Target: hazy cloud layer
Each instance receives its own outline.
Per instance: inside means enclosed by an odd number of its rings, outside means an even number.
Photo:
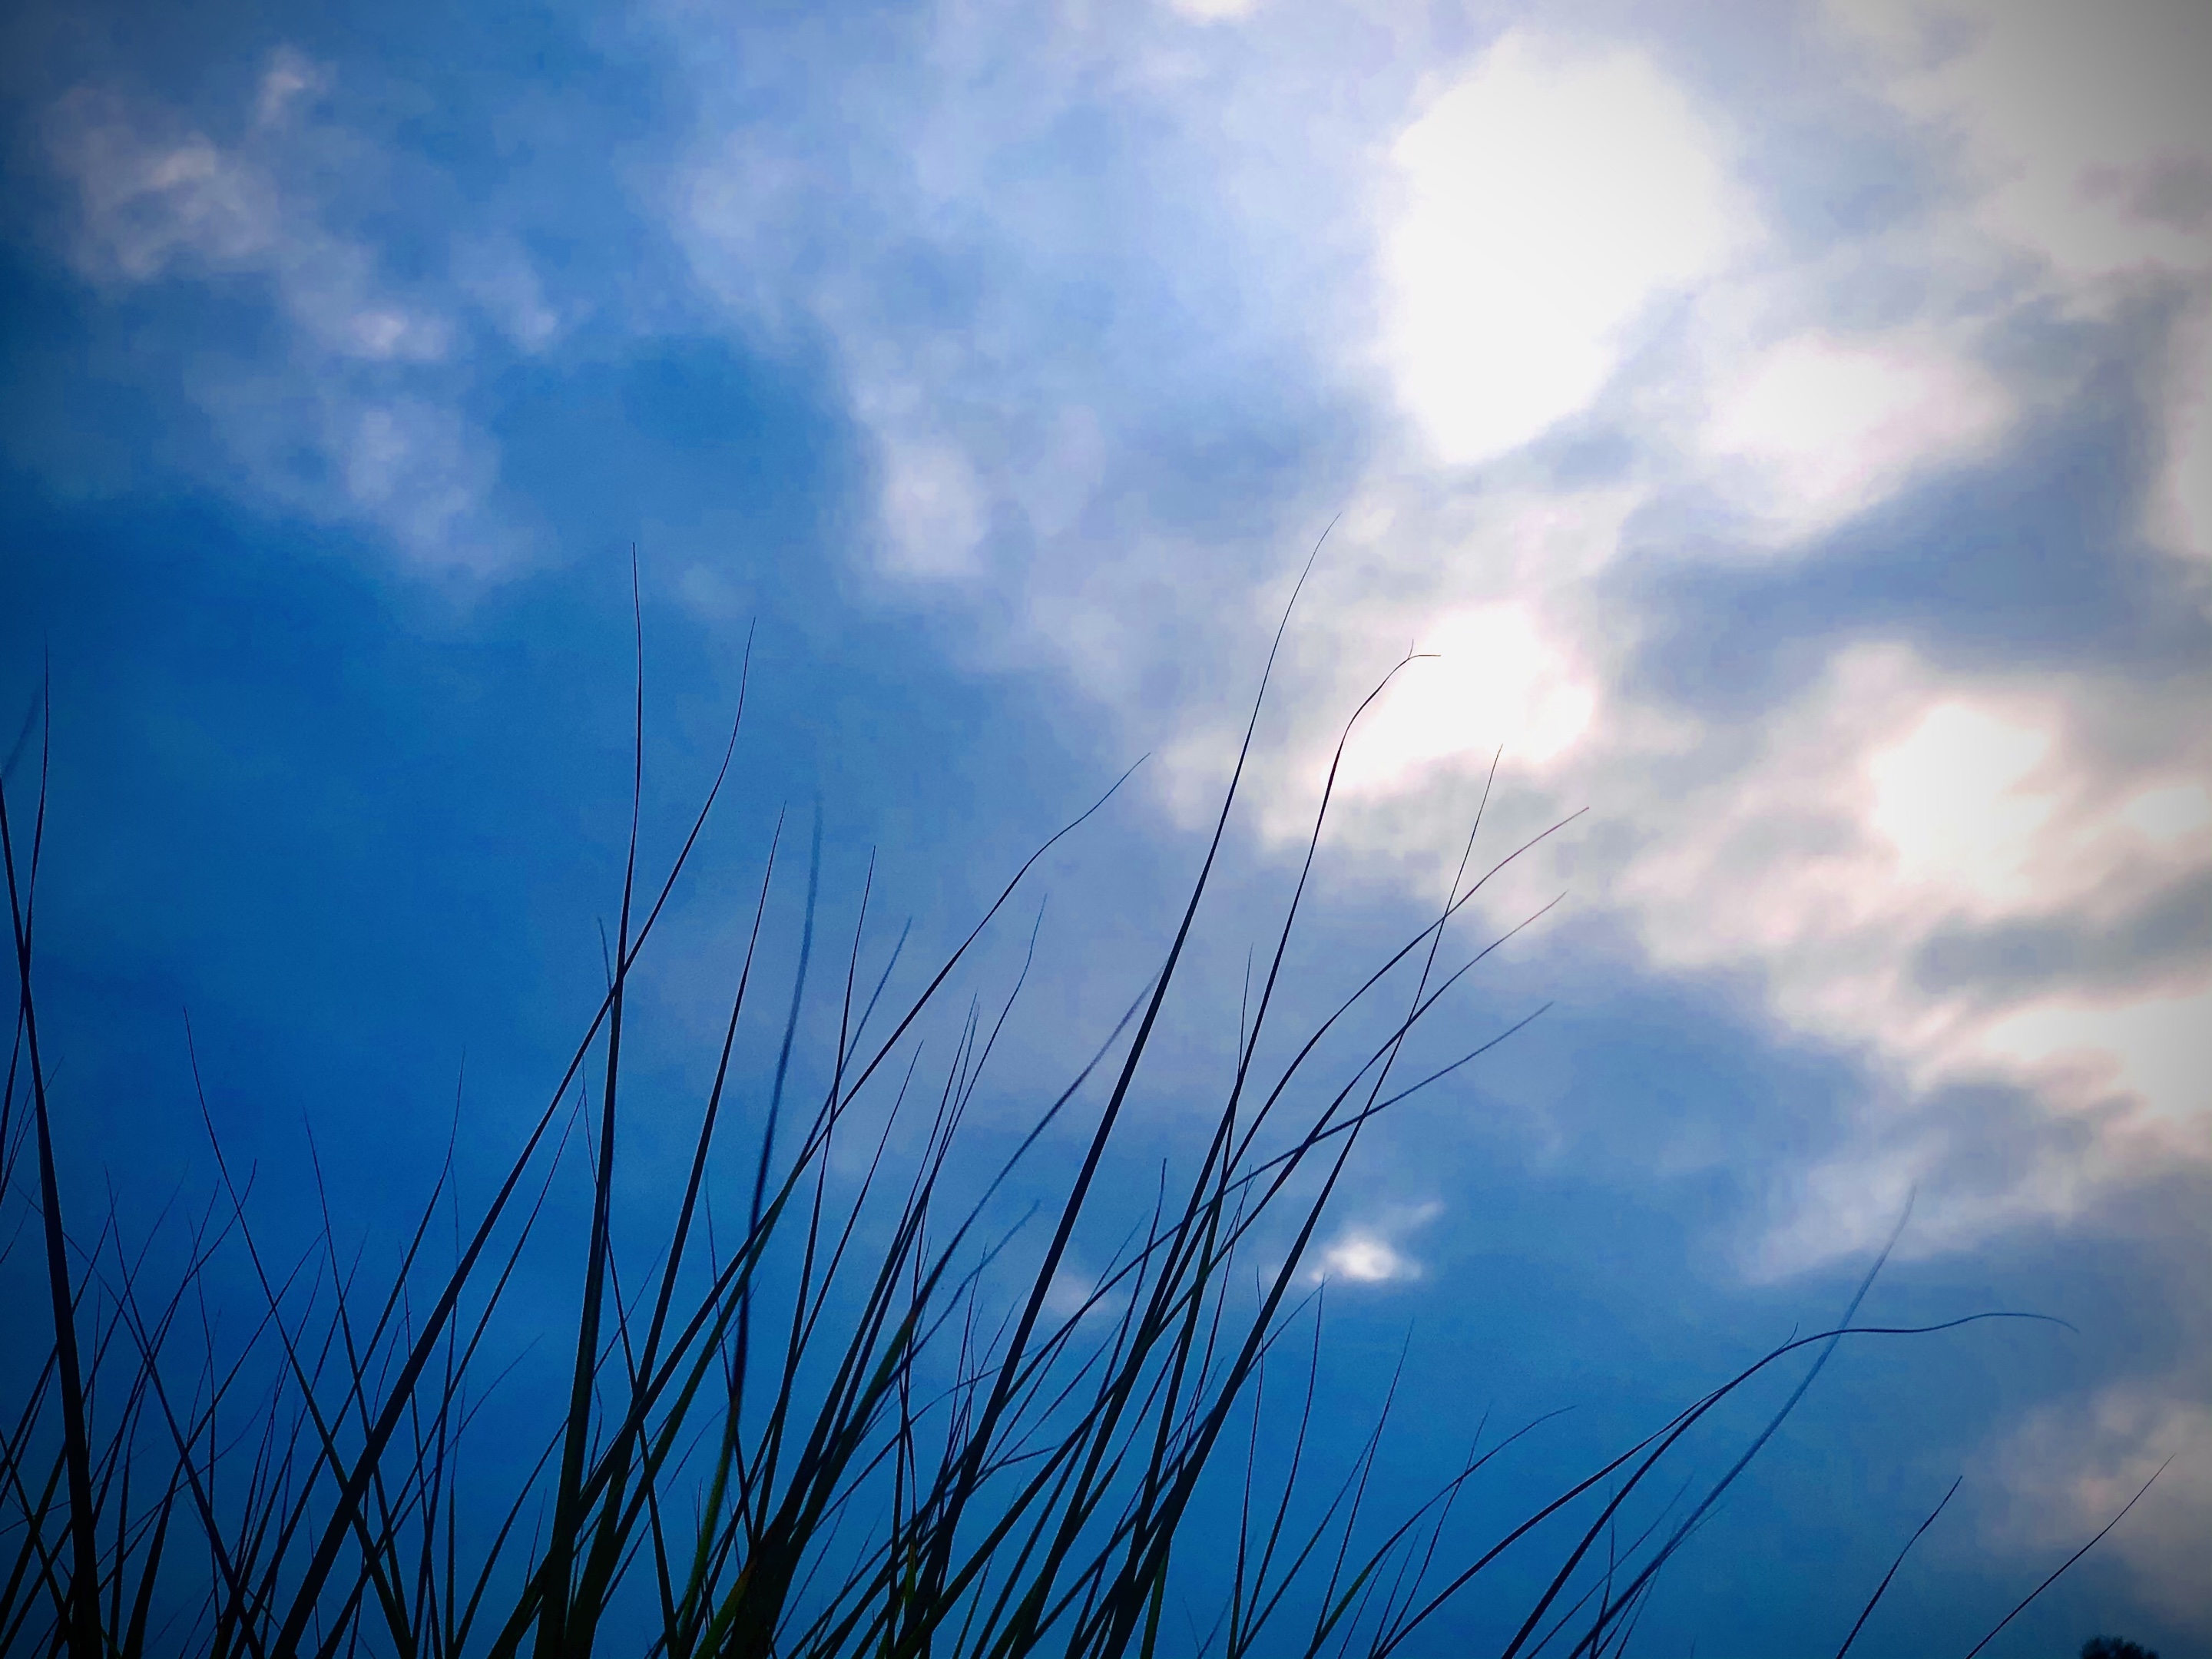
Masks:
[[[1745,46],[1684,27],[1639,38],[1563,24],[1445,31],[1410,12],[1277,5],[1223,23],[1165,10],[1108,27],[1081,12],[951,7],[906,20],[910,59],[848,66],[838,100],[792,103],[745,78],[739,43],[702,15],[673,14],[706,121],[673,206],[702,274],[748,328],[809,319],[833,339],[880,460],[881,568],[921,602],[970,612],[987,653],[1058,666],[1125,726],[1210,729],[1169,750],[1168,799],[1200,799],[1229,737],[1212,660],[1237,659],[1282,601],[1299,540],[1344,509],[1295,634],[1287,705],[1306,741],[1271,778],[1277,833],[1295,836],[1337,719],[1409,647],[1438,656],[1400,674],[1355,741],[1340,835],[1424,878],[1449,844],[1448,808],[1500,745],[1522,812],[1595,807],[1574,878],[1578,901],[1616,907],[1658,964],[1755,970],[1778,1018],[1878,1054],[1902,1100],[1953,1081],[2008,1079],[2048,1110],[2133,1100],[2112,1130],[2118,1159],[2205,1155],[2209,1103],[2191,1036],[2211,1017],[2212,956],[2185,917],[2212,863],[2212,757],[2190,709],[2212,697],[2204,568],[2186,503],[2202,466],[2187,359],[2212,290],[2212,223],[2187,205],[2212,141],[2184,77],[2133,66],[2189,61],[2196,25],[2184,8],[2128,8],[2087,25],[2053,12],[1852,9],[1797,17]],[[2102,648],[1999,651],[1973,639],[1979,606],[2062,605],[2063,580],[2118,611]],[[1798,193],[1879,146],[1911,160],[1912,187],[1880,210],[1805,212]],[[2073,523],[2023,521],[2054,451],[2073,464]],[[799,29],[759,58],[828,78],[836,38]],[[1814,1257],[1866,1242],[1839,1218],[1790,1234]],[[1964,592],[1944,579],[1963,531],[1994,544]]]

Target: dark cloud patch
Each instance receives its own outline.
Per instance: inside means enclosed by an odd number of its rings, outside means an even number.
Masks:
[[[1911,969],[1915,982],[1932,994],[1969,993],[1999,1003],[2033,997],[2039,992],[2080,988],[2106,994],[2146,990],[2203,969],[2206,941],[2212,939],[2212,872],[2197,872],[2154,892],[2117,917],[2075,915],[2009,920],[1986,924],[1958,919],[1936,930],[1916,951]]]
[[[2162,356],[2178,319],[2170,305],[2142,307],[2106,335],[2052,343],[2069,357],[2094,347],[2098,357],[2063,408],[2034,422],[1994,462],[1944,474],[1865,513],[1813,546],[1779,557],[1746,551],[1719,563],[1679,561],[1680,545],[1646,548],[1625,565],[1620,603],[1648,619],[1645,641],[1626,678],[1634,690],[1722,718],[1774,706],[1802,691],[1838,647],[1867,637],[1911,641],[1939,665],[1966,671],[2096,670],[2152,682],[2194,672],[2212,658],[2212,623],[2203,571],[2144,544],[2137,520],[2163,453],[2149,398],[2160,389]]]

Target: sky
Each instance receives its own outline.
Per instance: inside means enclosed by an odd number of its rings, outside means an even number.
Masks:
[[[1840,1306],[1909,1206],[1869,1314],[1936,1319],[1998,1306],[2066,1320],[1846,1352],[1680,1563],[1639,1641],[1741,1656],[1836,1640],[1906,1534],[1963,1475],[1856,1650],[1964,1650],[2166,1463],[2137,1510],[1989,1651],[2057,1656],[2102,1628],[2183,1656],[2212,1649],[2212,10],[2181,1],[1869,0],[1694,6],[1242,0],[505,9],[31,4],[0,23],[0,698],[9,736],[50,673],[53,768],[42,948],[72,1167],[155,1194],[203,1156],[180,1011],[230,1144],[281,1162],[313,1121],[361,1216],[407,1202],[469,1075],[465,1147],[490,1167],[591,1006],[628,823],[633,547],[646,640],[647,850],[672,853],[720,754],[751,642],[737,778],[647,978],[655,1077],[696,1084],[775,815],[822,813],[825,890],[848,915],[866,872],[923,942],[954,940],[1029,850],[1142,758],[1128,785],[1047,867],[1038,967],[993,1099],[1016,1117],[1152,972],[1224,787],[1273,631],[1304,566],[1196,963],[1198,1009],[1149,1079],[1145,1132],[1173,1148],[1231,1061],[1243,957],[1289,891],[1339,733],[1378,684],[1346,747],[1296,963],[1316,1005],[1439,902],[1495,760],[1482,845],[1501,848],[1576,811],[1480,908],[1496,929],[1565,897],[1492,961],[1454,1018],[1479,1034],[1547,1008],[1506,1045],[1376,1126],[1325,1237],[1334,1437],[1355,1448],[1401,1360],[1393,1490],[1410,1492],[1480,1410],[1578,1413],[1499,1481],[1500,1511]]]

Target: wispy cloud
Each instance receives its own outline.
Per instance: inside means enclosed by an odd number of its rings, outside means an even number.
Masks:
[[[381,171],[373,141],[340,127],[319,106],[334,72],[287,47],[271,54],[250,103],[219,138],[187,124],[173,111],[104,87],[80,86],[47,113],[49,155],[76,195],[67,253],[78,272],[106,290],[161,289],[262,301],[277,318],[283,343],[276,353],[239,352],[217,341],[190,365],[187,392],[207,415],[243,486],[293,512],[374,526],[422,568],[489,570],[513,562],[522,543],[490,506],[498,446],[462,407],[475,333],[486,316],[528,349],[544,344],[560,327],[518,251],[494,241],[464,248],[462,284],[395,279],[374,240],[340,228],[340,204]]]
[[[2179,296],[2191,314],[2178,331],[2162,423],[2166,439],[2161,481],[2148,500],[2149,529],[2176,550],[2212,556],[2212,518],[2206,512],[2212,461],[2203,408],[2212,366],[2202,319],[2212,299],[2212,120],[2201,94],[2202,65],[2212,58],[2212,19],[2185,0],[2137,0],[2095,13],[2053,4],[2009,6],[1981,0],[1834,0],[1832,15],[1869,48],[1884,94],[1951,153],[1959,178],[1951,234],[2030,261],[2029,281],[2087,314],[2106,313],[2149,287]]]
[[[2185,1383],[2177,1392],[2136,1382],[2106,1389],[2085,1404],[2039,1410],[1990,1453],[1991,1467],[2009,1500],[1993,1517],[1992,1533],[2015,1547],[2052,1553],[2076,1547],[2114,1518],[2141,1492],[2141,1504],[2111,1533],[2108,1545],[2157,1603],[2199,1634],[2212,1635],[2212,1600],[2204,1583],[2203,1542],[2212,1532],[2212,1415],[2197,1389]]]
[[[1401,1206],[1345,1226],[1321,1247],[1316,1261],[1307,1273],[1309,1283],[1373,1285],[1417,1280],[1425,1275],[1424,1265],[1409,1253],[1408,1236],[1443,1214],[1441,1203],[1430,1202],[1413,1206]]]

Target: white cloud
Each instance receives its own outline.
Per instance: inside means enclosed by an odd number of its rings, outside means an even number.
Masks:
[[[1261,0],[1169,0],[1173,10],[1181,15],[1194,21],[1203,23],[1237,21],[1249,17],[1258,9]]]
[[[165,142],[141,136],[118,99],[82,89],[62,100],[52,113],[52,147],[57,164],[79,189],[82,210],[70,253],[81,271],[94,277],[144,282],[158,278],[181,258],[222,269],[241,268],[266,259],[277,240],[280,210],[272,179],[196,133]]]
[[[317,166],[360,153],[359,142],[322,122],[313,106],[331,82],[329,71],[287,47],[272,53],[238,133],[227,143],[185,125],[170,112],[87,87],[63,97],[49,112],[49,154],[77,198],[68,254],[83,277],[110,289],[192,283],[261,291],[286,325],[281,368],[232,362],[219,346],[191,360],[185,392],[202,408],[248,493],[325,520],[366,522],[422,568],[487,571],[512,562],[520,538],[491,517],[487,501],[497,473],[496,444],[457,409],[466,325],[452,301],[399,285],[385,275],[374,246],[336,228],[330,185]],[[478,253],[465,281],[512,336],[542,344],[551,325],[526,264],[511,247],[497,260]]]
[[[2212,560],[2212,299],[2206,300],[2182,332],[2172,359],[2164,465],[2149,515],[2154,535],[2163,544],[2180,551]]]
[[[1969,1037],[1996,1014],[1971,988],[1933,993],[1911,977],[1913,953],[1941,926],[2108,914],[2206,866],[2203,849],[2180,842],[2152,851],[2124,815],[2135,792],[2115,787],[2096,731],[2071,719],[2075,704],[2094,707],[2118,689],[2087,679],[2027,678],[2004,691],[1936,673],[1907,650],[1877,645],[1845,651],[1808,696],[1765,720],[1757,750],[1706,775],[1709,781],[1639,803],[1650,838],[1620,876],[1616,896],[1641,915],[1650,946],[1662,962],[1764,963],[1778,1010],[1809,1030],[1879,1039],[1895,1055],[1969,1061],[1988,1057]],[[2171,765],[2208,770],[2204,740],[2179,726],[2163,734],[2164,753],[2136,762],[2149,776]]]
[[[407,544],[426,548],[450,545],[453,531],[473,512],[489,485],[492,458],[487,447],[450,410],[404,399],[348,410],[351,426],[343,453],[343,473],[350,497],[397,530]]]
[[[1618,527],[1595,501],[1577,515],[1554,502],[1551,521],[1582,520],[1583,555],[1547,566],[1534,534],[1504,535],[1495,562],[1459,559],[1445,515],[1408,491],[1390,512],[1363,504],[1371,538],[1352,572],[1316,581],[1311,629],[1340,645],[1293,684],[1314,738],[1259,771],[1266,830],[1286,846],[1303,835],[1339,714],[1406,647],[1453,647],[1445,661],[1410,665],[1377,704],[1348,750],[1331,846],[1397,867],[1425,890],[1501,738],[1512,771],[1502,836],[1585,805],[1598,820],[1575,859],[1574,896],[1626,922],[1659,970],[1752,972],[1783,1025],[1865,1054],[1876,1079],[1856,1131],[1778,1188],[1765,1235],[1747,1244],[1745,1267],[1760,1278],[1801,1271],[1877,1242],[1912,1187],[1924,1188],[1914,1249],[1959,1249],[2034,1216],[2068,1215],[2154,1162],[2212,1153],[2212,1109],[2199,1060],[2212,951],[2133,966],[2124,952],[2104,966],[2086,943],[2212,870],[2212,848],[2202,834],[2212,744],[2173,711],[2188,700],[2171,688],[2140,694],[2113,677],[2022,672],[2003,679],[1939,671],[1907,648],[1875,643],[1844,650],[1805,690],[1746,715],[1673,717],[1640,704],[1630,681],[1636,643],[1589,594]],[[2106,1124],[2098,1151],[2027,1163],[1991,1191],[1964,1146],[1922,1109],[1948,1087],[1994,1083],[2057,1113],[2094,1112]],[[1194,804],[1223,766],[1222,734],[1166,758]],[[1993,942],[1966,967],[1928,977],[1927,953],[1958,933]],[[1540,872],[1503,891],[1492,914],[1514,919],[1558,890]],[[1393,562],[1424,544],[1445,551],[1420,583]],[[2003,944],[2007,929],[2052,929],[2081,945]],[[1452,607],[1454,591],[1526,595]],[[1493,518],[1492,531],[1543,521]]]
[[[1929,708],[1904,738],[1875,753],[1865,763],[1872,785],[1869,823],[1895,851],[1897,878],[1905,884],[1940,888],[1947,898],[2015,904],[2033,896],[2032,855],[2057,805],[2053,796],[2027,786],[2053,746],[2051,732],[2008,722],[2003,715],[1961,702],[1944,702]]]
[[[2070,281],[2099,279],[2147,266],[2201,268],[2212,251],[2212,111],[2203,96],[2203,66],[2212,62],[2212,13],[2193,0],[2129,0],[2091,8],[2054,0],[1832,0],[1832,15],[1881,49],[1892,94],[1908,112],[1955,135],[1974,177],[1976,222],[1985,230],[2040,257]]]
[[[338,356],[370,361],[438,362],[447,354],[453,334],[450,321],[392,293],[378,281],[371,252],[331,233],[279,178],[277,160],[287,137],[256,132],[228,149],[196,132],[164,132],[161,112],[135,110],[112,95],[81,89],[59,101],[52,120],[52,150],[61,172],[78,188],[80,210],[72,252],[80,271],[100,281],[146,283],[166,278],[250,275],[268,278],[284,312],[317,346]],[[307,85],[291,55],[281,54],[264,78],[260,106],[270,107],[270,88],[288,89],[278,110]]]
[[[1418,1269],[1391,1245],[1363,1231],[1353,1231],[1345,1233],[1322,1252],[1320,1261],[1311,1273],[1316,1280],[1338,1280],[1363,1284],[1386,1283],[1418,1276]]]
[[[1424,1267],[1402,1249],[1403,1235],[1431,1222],[1442,1213],[1442,1206],[1434,1202],[1398,1210],[1365,1224],[1347,1225],[1323,1247],[1306,1274],[1309,1283],[1388,1284],[1416,1280],[1424,1275]]]
[[[2136,997],[2112,1005],[2062,1000],[2035,1004],[2010,1012],[1990,1024],[1980,1039],[1985,1051],[2035,1072],[2063,1069],[2057,1083],[2095,1097],[2117,1087],[2172,1115],[2212,1120],[2212,988],[2171,997]]]
[[[2124,823],[2157,842],[2167,844],[2194,836],[2212,827],[2212,790],[2201,783],[2186,781],[2157,786],[2133,797],[2122,807],[2119,816]]]
[[[1960,216],[1974,233],[2039,264],[2053,291],[2078,311],[2105,313],[2151,281],[2191,294],[2197,315],[2179,341],[2166,408],[2166,469],[2145,515],[2152,532],[2176,549],[2212,556],[2212,441],[2206,411],[2212,352],[2203,315],[2212,301],[2212,103],[2202,90],[2212,54],[2212,10],[2194,0],[2127,0],[2093,8],[2047,0],[1831,0],[1830,10],[1846,32],[1874,44],[1883,87],[1901,109],[1954,140],[1961,153]]]
[[[255,106],[255,125],[263,127],[275,126],[287,120],[300,100],[326,90],[331,79],[327,70],[291,47],[284,46],[274,52],[261,80]]]
[[[1377,702],[1346,762],[1342,782],[1349,791],[1380,791],[1403,786],[1416,769],[1449,757],[1486,757],[1497,748],[1509,748],[1519,762],[1542,766],[1571,745],[1590,724],[1596,693],[1523,604],[1498,603],[1446,614],[1427,627],[1416,647],[1431,659],[1408,664]]]
[[[969,460],[956,446],[927,439],[912,440],[886,433],[882,446],[884,471],[881,509],[895,553],[894,568],[909,575],[939,577],[968,574],[976,568],[975,550],[987,526],[985,497]]]
[[[1650,836],[1620,866],[1613,888],[1656,963],[1756,969],[1772,1012],[1802,1031],[1864,1048],[1893,1081],[1867,1103],[1866,1129],[1778,1189],[1772,1229],[1745,1257],[1761,1276],[1796,1271],[1875,1243],[1907,1189],[1923,1187],[1915,1248],[1957,1249],[2031,1216],[2076,1214],[2094,1196],[2161,1164],[2201,1162],[2212,1150],[2212,1110],[2201,1060],[2212,964],[2203,950],[2160,965],[2106,964],[2086,945],[2109,918],[2154,908],[2212,866],[2203,847],[2150,843],[2124,815],[2134,792],[2112,783],[2112,761],[2069,711],[2097,707],[2112,687],[2028,683],[2002,700],[1931,673],[1906,653],[1886,647],[1846,653],[1815,692],[1769,724],[1761,751],[1698,786],[1639,793],[1630,815]],[[2019,1164],[1992,1190],[1977,1158],[1921,1106],[1947,1087],[1990,1083],[2017,1088],[2042,1111],[2093,1114],[2104,1126],[2089,1152],[2072,1142]],[[1978,967],[1931,981],[1921,967],[1933,942],[1958,928],[1994,942]],[[2006,927],[2081,929],[2085,943],[2023,957],[2027,945],[2002,945]],[[2139,776],[2179,763],[2205,769],[2203,742],[2169,726],[2166,753]]]
[[[1858,343],[1817,331],[1783,341],[1755,359],[1718,397],[1702,441],[1742,502],[1785,536],[1803,536],[1828,527],[1887,497],[1908,479],[1987,453],[2004,430],[2010,411],[2008,395],[1991,376],[1950,351],[1940,337],[1923,333]]]
[[[2204,1572],[2204,1542],[2212,1537],[2212,1407],[2200,1379],[2113,1384],[2081,1406],[2047,1408],[2034,1414],[1992,1452],[1990,1462],[2013,1502],[1994,1517],[1995,1540],[2037,1553],[2073,1547],[2112,1521],[2156,1473],[2156,1481],[2099,1548],[2124,1560],[2137,1581],[2176,1620],[2212,1634],[2212,1577]]]
[[[1126,1285],[1109,1290],[1102,1289],[1100,1276],[1064,1261],[1048,1285],[1043,1306],[1046,1312],[1058,1320],[1081,1319],[1086,1321],[1111,1319],[1127,1308],[1132,1294]]]
[[[1491,47],[1470,74],[1437,98],[1399,137],[1390,153],[1402,176],[1402,198],[1384,235],[1380,267],[1384,295],[1382,349],[1401,400],[1443,462],[1465,465],[1510,451],[1589,404],[1622,359],[1627,327],[1654,297],[1712,275],[1753,232],[1730,185],[1709,125],[1650,64],[1630,51],[1576,49],[1516,29]]]
[[[455,275],[460,286],[512,342],[526,352],[538,353],[557,342],[568,320],[548,301],[538,273],[525,251],[512,238],[493,237],[465,241],[456,250]]]

